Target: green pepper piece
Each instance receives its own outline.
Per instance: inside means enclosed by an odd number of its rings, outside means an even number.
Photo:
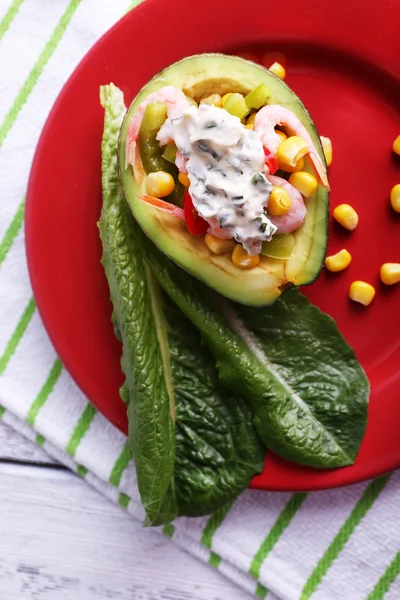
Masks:
[[[270,95],[270,91],[266,85],[262,83],[251,92],[245,97],[245,101],[248,109],[258,109],[265,105]]]
[[[161,103],[149,103],[146,108],[139,131],[138,142],[140,154],[144,168],[147,173],[162,170],[164,170],[164,162],[162,159],[162,150],[156,138],[158,131],[164,123],[167,117],[167,106]]]
[[[284,260],[289,258],[293,249],[295,240],[293,234],[287,233],[289,234],[274,235],[271,241],[263,242],[261,253],[262,254],[269,257]]]
[[[177,150],[177,148],[175,144],[171,144],[166,146],[164,153],[162,155],[163,158],[169,162],[175,165],[176,156]]]
[[[231,114],[238,117],[243,122],[245,117],[249,114],[250,111],[242,94],[238,93],[231,93],[224,103],[223,106],[224,109]]]
[[[183,202],[184,186],[177,180],[178,174],[178,170],[175,165],[163,157],[163,149],[156,138],[158,131],[165,122],[167,115],[167,108],[165,104],[155,102],[147,105],[140,127],[138,137],[138,145],[143,167],[146,173],[161,171],[169,173],[173,176],[176,182],[174,190],[165,200],[177,205],[182,206]]]

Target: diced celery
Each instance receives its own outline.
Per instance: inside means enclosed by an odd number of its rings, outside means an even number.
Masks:
[[[291,255],[294,245],[294,236],[289,233],[288,234],[274,235],[271,241],[263,242],[261,253],[266,256],[277,259],[288,259]]]
[[[175,144],[171,144],[167,145],[162,156],[164,159],[171,163],[175,164],[176,155],[177,151],[177,148]]]
[[[242,94],[238,93],[231,93],[225,101],[223,107],[226,111],[233,115],[239,117],[243,121],[250,111]]]
[[[265,105],[270,95],[270,91],[266,85],[262,83],[245,97],[246,106],[250,109],[258,109]]]

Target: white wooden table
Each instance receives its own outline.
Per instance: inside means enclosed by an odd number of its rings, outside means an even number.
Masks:
[[[105,599],[130,600],[250,600],[251,596],[239,589],[212,568],[201,563],[176,547],[172,542],[155,531],[145,530],[122,510],[105,499],[78,477],[58,464],[39,448],[30,443],[0,422],[0,600],[101,600]]]

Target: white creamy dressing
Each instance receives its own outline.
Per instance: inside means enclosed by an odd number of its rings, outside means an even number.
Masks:
[[[254,131],[243,126],[239,118],[232,115],[223,109],[201,103],[199,107],[191,106],[183,111],[181,116],[166,120],[157,137],[172,139],[186,160],[186,167],[190,180],[189,191],[198,214],[206,220],[216,218],[222,227],[251,254],[258,254],[261,250],[262,242],[270,239],[277,229],[265,215],[272,186],[263,173],[265,160],[263,147],[259,135]]]

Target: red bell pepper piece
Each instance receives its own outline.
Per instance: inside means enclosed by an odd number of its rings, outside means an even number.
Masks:
[[[209,225],[203,218],[199,216],[195,208],[190,194],[187,189],[184,195],[184,212],[187,226],[189,231],[192,235],[202,235],[208,231]]]
[[[269,171],[269,174],[273,175],[278,169],[278,164],[277,160],[273,154],[264,146],[265,162]]]

